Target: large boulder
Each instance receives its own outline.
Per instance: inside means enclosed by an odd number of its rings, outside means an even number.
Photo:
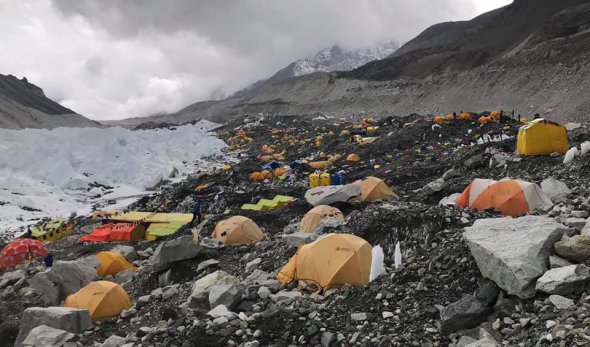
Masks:
[[[173,240],[167,241],[159,245],[151,259],[151,263],[155,272],[161,272],[168,269],[173,263],[184,260],[196,258],[204,252],[202,247],[193,243],[193,237],[190,235],[186,235]]]
[[[20,280],[20,279],[25,277],[25,271],[20,269],[18,270],[4,273],[1,278],[0,283],[0,289],[2,289],[7,286],[15,283]]]
[[[587,218],[584,226],[581,231],[581,235],[590,236],[590,218]]]
[[[237,285],[240,284],[240,280],[236,277],[229,274],[220,270],[201,278],[194,283],[191,294],[188,300],[188,307],[192,309],[209,309],[209,294],[213,286],[224,284],[233,284]]]
[[[442,309],[440,313],[441,321],[441,329],[442,333],[447,334],[461,330],[475,327],[485,320],[491,312],[490,308],[482,303],[474,297],[470,295],[466,295],[458,301],[451,304]]]
[[[35,307],[24,309],[21,321],[21,326],[14,346],[19,347],[25,339],[34,328],[42,325],[46,325],[56,329],[63,330],[75,334],[80,334],[92,326],[92,324],[88,310],[63,307],[49,307],[47,308]]]
[[[474,225],[465,229],[464,237],[477,264],[483,276],[492,280],[501,288],[511,295],[516,295],[524,299],[533,297],[535,293],[535,281],[548,269],[548,259],[554,245],[562,236],[566,228],[549,217],[539,216],[526,216],[519,218],[498,218],[477,220]]]
[[[557,180],[552,177],[546,179],[541,183],[541,187],[544,192],[549,196],[553,203],[565,202],[567,198],[567,195],[571,193],[571,191],[564,182]]]
[[[85,260],[78,261],[58,261],[54,263],[52,267],[36,274],[28,280],[29,285],[40,295],[45,304],[52,305],[58,304],[60,300],[64,299],[68,295],[75,293],[88,284],[96,277],[96,271],[92,264]]]
[[[234,284],[218,284],[220,285],[215,285],[210,288],[209,299],[210,307],[214,308],[219,305],[223,305],[229,309],[233,309],[242,299],[244,292],[241,286]]]
[[[542,277],[537,280],[536,286],[536,290],[550,294],[568,295],[574,293],[579,293],[588,289],[588,285],[590,284],[590,269],[586,266],[582,264],[571,265],[548,270]]]
[[[35,347],[57,346],[61,346],[71,339],[75,336],[74,334],[60,329],[56,329],[47,325],[41,325],[34,328],[30,331],[28,335],[23,342],[23,345]]]
[[[57,305],[60,300],[60,294],[59,285],[53,282],[48,274],[51,270],[49,269],[36,274],[32,278],[28,279],[28,283],[33,289],[41,298],[43,302],[47,305]]]
[[[134,247],[127,245],[118,245],[111,249],[112,252],[120,254],[124,257],[125,257],[127,261],[131,262],[135,261],[138,257],[138,255]]]
[[[298,233],[289,234],[285,234],[281,236],[282,240],[287,244],[293,247],[299,247],[302,245],[310,243],[316,240],[318,236],[316,233],[308,233],[296,232]]]
[[[562,257],[570,261],[577,262],[583,262],[590,259],[590,236],[581,235],[577,235],[570,238],[566,238],[560,241],[555,244],[555,252]]]

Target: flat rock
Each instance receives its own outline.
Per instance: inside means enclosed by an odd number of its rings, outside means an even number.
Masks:
[[[155,251],[153,256],[149,259],[155,272],[161,272],[169,268],[173,263],[184,260],[196,258],[204,252],[203,247],[200,246],[193,243],[193,237],[190,235],[186,235],[173,240],[168,241],[161,243]]]
[[[134,247],[127,245],[116,245],[115,247],[111,249],[112,252],[120,254],[129,262],[132,262],[138,259],[138,255]]]
[[[188,307],[192,309],[209,309],[209,293],[212,286],[223,284],[238,284],[241,282],[238,278],[220,270],[216,271],[194,282],[191,294],[188,300]]]
[[[47,308],[35,307],[24,309],[21,321],[21,326],[14,346],[20,346],[24,340],[34,328],[42,325],[46,325],[56,329],[64,330],[74,334],[80,334],[92,326],[89,312],[86,310],[64,307],[49,307]]]
[[[63,330],[57,329],[47,325],[41,325],[32,329],[27,336],[23,342],[23,345],[35,347],[57,346],[61,346],[71,339],[75,336],[74,334]]]
[[[113,335],[108,338],[102,343],[101,347],[120,347],[126,344],[126,338],[115,335]]]
[[[467,227],[464,236],[471,252],[483,276],[492,280],[501,288],[511,295],[516,295],[524,299],[533,297],[535,293],[535,282],[547,269],[548,260],[554,244],[561,238],[566,227],[556,222],[552,218],[541,216],[527,216],[518,218],[499,218],[477,220],[471,227]]]
[[[577,230],[581,230],[585,227],[586,223],[586,219],[584,218],[570,217],[565,219],[564,224],[568,226]]]
[[[296,232],[298,233],[289,234],[285,234],[281,236],[282,240],[287,244],[293,247],[298,247],[302,245],[310,243],[316,240],[317,238],[317,234],[313,233],[306,233]]]
[[[210,307],[213,308],[219,305],[223,305],[229,309],[233,309],[242,299],[244,292],[242,286],[234,284],[218,284],[211,287],[209,293],[209,299]]]
[[[487,318],[491,311],[489,308],[474,297],[470,295],[466,295],[458,301],[447,306],[440,312],[441,322],[441,331],[446,334],[458,331],[464,329],[472,328],[477,326]]]
[[[288,291],[282,290],[284,291],[280,291],[275,294],[274,294],[269,297],[275,302],[290,302],[297,299],[301,298],[302,296],[301,292],[297,291]]]
[[[226,306],[222,305],[219,305],[207,312],[207,315],[212,317],[215,318],[220,318],[220,317],[224,318],[228,320],[231,320],[239,316],[235,313],[230,311]]]
[[[274,278],[270,273],[263,271],[259,269],[254,269],[250,275],[248,275],[244,281],[248,284],[260,285],[264,285],[266,283],[270,280],[273,280]]]
[[[261,258],[255,258],[247,263],[245,266],[245,273],[249,273],[256,269],[261,264],[262,260]]]
[[[570,308],[574,306],[574,301],[572,300],[559,295],[549,295],[549,300],[557,309],[561,310]]]
[[[557,180],[552,177],[542,180],[541,186],[542,190],[549,196],[553,203],[565,202],[567,198],[567,195],[571,193],[571,191],[564,182]]]
[[[219,261],[215,259],[209,259],[202,262],[200,262],[197,268],[197,272],[200,272],[208,268],[210,268],[218,265],[219,263]]]
[[[590,283],[590,269],[586,266],[582,264],[571,265],[549,270],[541,277],[537,281],[536,290],[550,294],[566,295],[585,291]]]
[[[18,270],[4,273],[1,278],[0,283],[0,289],[4,288],[9,285],[12,285],[25,276],[25,271],[20,269]]]
[[[577,262],[583,262],[590,259],[590,236],[577,235],[570,238],[566,238],[556,243],[555,244],[555,252],[562,257],[570,261]]]
[[[590,236],[590,218],[588,218],[584,226],[581,231],[581,235],[588,236]]]
[[[556,255],[551,255],[549,259],[550,268],[553,269],[566,266],[572,265],[572,263],[565,259]]]

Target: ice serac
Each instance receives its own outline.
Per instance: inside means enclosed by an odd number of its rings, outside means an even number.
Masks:
[[[516,295],[524,299],[533,297],[535,293],[535,284],[537,279],[547,271],[549,262],[549,257],[553,250],[553,246],[562,236],[567,227],[550,218],[543,216],[526,216],[518,218],[482,219],[476,221],[474,225],[465,229],[464,237],[482,275],[494,281],[501,288],[511,295]]]

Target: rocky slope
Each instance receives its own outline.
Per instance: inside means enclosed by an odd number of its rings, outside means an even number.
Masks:
[[[46,97],[42,89],[35,85],[30,83],[24,78],[20,80],[12,75],[4,75],[0,74],[0,128],[12,129],[35,128],[77,127],[93,127],[100,124],[90,120],[61,105]]]
[[[386,59],[369,63],[349,72],[315,73],[286,80],[266,87],[249,97],[228,99],[221,102],[199,103],[179,114],[154,119],[150,121],[182,122],[201,117],[225,119],[246,114],[312,114],[318,112],[337,117],[359,114],[370,114],[375,116],[404,115],[413,112],[424,114],[443,114],[465,110],[495,109],[514,110],[517,114],[530,115],[538,112],[557,120],[583,119],[590,111],[590,104],[586,96],[590,83],[590,5],[586,0],[540,1],[519,0],[510,5],[482,15],[470,21],[438,24],[426,30]]]

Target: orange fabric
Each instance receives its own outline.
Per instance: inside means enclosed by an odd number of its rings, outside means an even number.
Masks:
[[[277,176],[283,176],[287,171],[283,168],[277,168],[276,170],[275,168],[274,174]]]
[[[88,310],[93,321],[114,317],[119,315],[123,310],[128,309],[132,306],[132,302],[126,291],[119,285],[113,282],[105,281],[96,281],[89,284],[74,294],[68,296],[65,301],[64,306],[68,307]]]
[[[261,229],[249,218],[242,216],[232,216],[234,217],[218,222],[212,234],[212,237],[216,238],[225,244],[235,246],[252,244],[261,241],[265,236]]]
[[[467,208],[469,207],[469,203],[471,192],[471,188],[472,184],[471,182],[468,186],[457,199],[455,202],[456,205],[463,208]]]
[[[104,277],[109,275],[114,276],[120,272],[128,269],[134,272],[138,269],[128,262],[121,254],[113,252],[104,251],[96,254],[100,264],[96,271],[99,276]]]
[[[250,175],[250,179],[256,181],[260,181],[264,180],[264,176],[259,172],[254,172]]]
[[[109,223],[96,229],[90,234],[80,238],[80,242],[92,242],[115,241],[137,241],[145,238],[145,227],[140,224],[122,223]]]
[[[337,208],[326,205],[319,205],[308,211],[302,219],[299,228],[300,232],[309,233],[314,232],[323,220],[330,218],[336,218],[340,223],[340,224],[344,223],[344,216],[341,211]]]
[[[356,154],[352,153],[347,156],[346,160],[350,162],[356,162],[360,161],[360,157]]]
[[[467,113],[463,113],[458,117],[462,120],[472,120],[472,118],[471,114]]]
[[[481,211],[490,208],[494,208],[506,215],[515,217],[529,212],[529,206],[523,191],[517,182],[512,180],[508,180],[499,182],[491,186],[479,195],[479,196],[470,207]]]
[[[454,118],[453,114],[449,114],[445,116],[445,120],[453,120]]]
[[[444,122],[444,118],[440,116],[438,116],[434,118],[434,122],[437,124],[442,124]]]
[[[395,195],[393,191],[389,188],[385,182],[378,178],[371,176],[363,180],[354,183],[360,185],[361,189],[361,195],[358,199],[362,202],[372,202],[378,200],[382,200],[391,197]]]
[[[331,165],[332,163],[329,161],[317,161],[315,162],[310,162],[308,165],[312,168],[317,170],[317,169],[321,170],[325,169]]]

